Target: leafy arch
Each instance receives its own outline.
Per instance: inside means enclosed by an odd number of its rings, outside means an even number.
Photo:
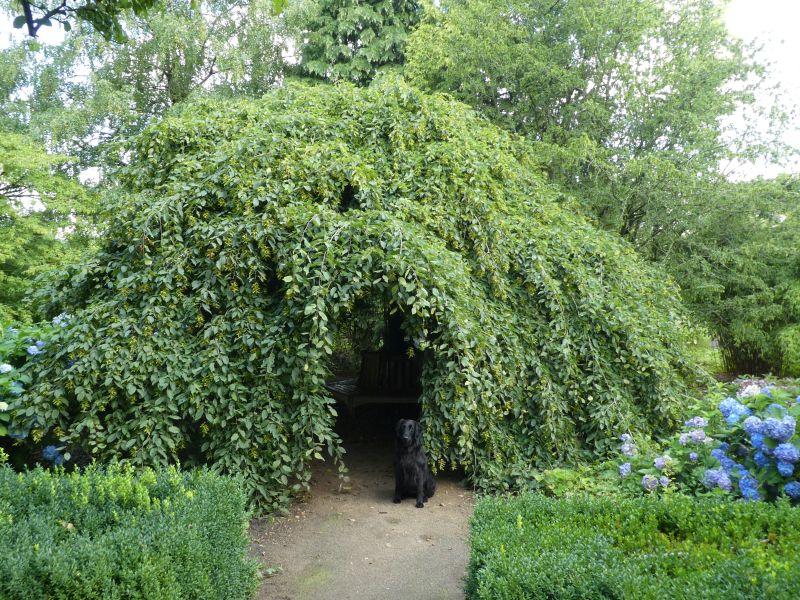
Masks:
[[[307,487],[310,463],[324,452],[341,461],[332,402],[324,387],[334,343],[333,324],[361,299],[373,294],[391,298],[405,314],[407,331],[415,346],[431,355],[424,368],[422,403],[428,451],[438,466],[461,464],[480,487],[515,490],[529,482],[534,467],[606,451],[610,436],[622,430],[655,431],[669,426],[693,369],[684,359],[685,324],[670,283],[639,260],[630,248],[590,223],[528,166],[526,145],[444,97],[427,95],[389,78],[368,88],[292,84],[257,101],[202,100],[172,114],[136,139],[131,166],[120,177],[119,197],[105,247],[87,264],[67,274],[49,293],[54,311],[68,310],[75,315],[37,367],[35,387],[17,410],[100,458],[119,457],[138,463],[209,463],[221,471],[243,474],[257,503],[267,507],[283,504],[291,492]],[[349,211],[339,210],[347,186],[354,192]]]

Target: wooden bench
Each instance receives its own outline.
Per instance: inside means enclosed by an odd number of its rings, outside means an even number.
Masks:
[[[417,402],[421,391],[420,377],[421,367],[419,358],[410,358],[405,355],[377,351],[362,353],[360,371],[358,377],[343,377],[326,381],[326,387],[334,398],[346,405],[351,414],[358,407],[370,404],[396,404]]]

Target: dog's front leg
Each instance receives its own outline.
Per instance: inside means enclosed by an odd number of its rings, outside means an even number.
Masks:
[[[396,464],[395,466],[395,489],[393,499],[393,503],[400,503],[402,498],[401,485],[401,475],[400,470]]]
[[[424,493],[424,482],[422,477],[419,477],[417,481],[416,502],[416,508],[424,508],[424,502],[425,498]]]

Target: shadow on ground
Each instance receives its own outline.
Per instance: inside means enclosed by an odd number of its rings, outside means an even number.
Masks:
[[[421,509],[415,509],[413,498],[393,505],[392,440],[393,423],[399,417],[416,417],[416,406],[362,408],[356,416],[341,418],[338,428],[347,452],[346,460],[349,471],[349,483],[343,487],[332,464],[321,462],[315,466],[310,497],[307,501],[294,504],[290,515],[276,520],[260,519],[251,523],[252,552],[267,567],[280,567],[280,572],[264,580],[258,598],[274,600],[333,600],[398,598],[427,600],[464,599],[463,584],[468,558],[468,522],[473,506],[473,494],[461,485],[459,474],[439,474],[437,494]]]

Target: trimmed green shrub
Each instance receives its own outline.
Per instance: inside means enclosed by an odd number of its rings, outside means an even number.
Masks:
[[[255,501],[266,509],[286,504],[288,494],[308,486],[311,462],[326,453],[341,460],[333,400],[325,387],[337,335],[351,324],[369,323],[376,305],[403,314],[403,331],[413,352],[423,354],[422,403],[427,448],[436,467],[459,464],[483,489],[516,489],[530,482],[532,466],[583,458],[611,449],[617,431],[655,432],[669,427],[686,396],[685,378],[692,372],[685,347],[687,325],[669,280],[643,263],[631,248],[593,226],[539,177],[528,161],[528,146],[444,97],[424,94],[390,78],[370,87],[291,84],[258,100],[201,100],[178,110],[137,138],[101,251],[88,263],[70,270],[50,294],[53,314],[66,310],[72,317],[36,368],[34,388],[11,409],[44,428],[60,428],[65,444],[83,447],[97,459],[120,458],[138,464],[212,464],[217,471],[242,474]]]
[[[800,598],[800,512],[783,500],[773,504],[679,497],[624,499],[616,497],[556,499],[530,494],[513,499],[487,498],[478,503],[472,522],[472,548],[467,595],[472,599],[502,600],[626,598],[637,599],[691,598]]]
[[[183,473],[173,468],[157,471],[146,469],[137,473],[130,468],[112,466],[106,469],[91,467],[82,472],[47,471],[40,469],[18,474],[7,467],[0,467],[0,593],[1,599],[65,599],[242,599],[251,597],[257,585],[256,563],[248,558],[246,496],[239,481],[202,471]]]

